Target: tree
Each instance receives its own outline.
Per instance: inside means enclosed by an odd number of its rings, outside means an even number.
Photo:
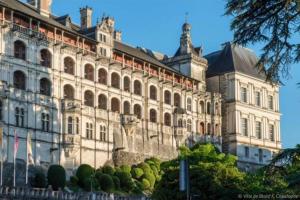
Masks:
[[[59,188],[64,189],[66,182],[66,174],[65,170],[62,166],[58,165],[51,165],[48,170],[47,178],[48,180],[48,184],[51,185],[54,190],[58,190]]]
[[[226,11],[226,15],[233,15],[234,18],[231,24],[231,28],[234,32],[234,43],[245,45],[252,43],[262,42],[264,45],[262,54],[258,64],[259,69],[266,72],[268,80],[280,81],[280,75],[286,78],[289,74],[289,65],[300,61],[300,43],[292,37],[294,32],[300,32],[300,22],[299,24],[300,16],[299,1],[295,0],[227,0]]]
[[[99,183],[101,190],[102,190],[106,192],[110,192],[114,190],[114,182],[111,176],[107,174],[103,174],[99,177],[98,182]]]
[[[89,165],[85,164],[81,164],[77,170],[76,175],[78,178],[78,183],[80,187],[85,188],[86,188],[86,191],[89,187],[89,183],[90,184],[92,183],[91,178],[94,173],[94,169]]]

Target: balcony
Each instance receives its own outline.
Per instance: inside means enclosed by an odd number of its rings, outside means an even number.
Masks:
[[[72,145],[70,146],[80,145],[80,135],[68,134],[64,134],[63,137],[63,144],[67,146]]]
[[[197,143],[210,143],[220,145],[222,144],[222,138],[221,136],[209,135],[192,135],[191,134],[190,139],[193,141]]]
[[[63,99],[62,102],[62,110],[65,111],[73,111],[77,109],[80,109],[81,107],[80,101],[76,100],[68,99]]]

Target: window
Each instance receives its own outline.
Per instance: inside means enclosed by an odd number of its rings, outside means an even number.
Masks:
[[[204,102],[202,101],[200,101],[200,113],[205,113]]]
[[[261,101],[260,92],[255,92],[255,105],[257,106],[261,106]]]
[[[209,122],[207,125],[207,134],[210,135],[211,133],[211,124]]]
[[[188,111],[192,111],[192,102],[191,98],[187,98],[187,109]]]
[[[50,126],[49,121],[49,115],[50,114],[42,113],[42,130],[48,132],[49,130],[49,124]]]
[[[40,94],[48,96],[51,96],[51,82],[46,78],[42,78],[40,81]]]
[[[205,130],[205,127],[203,122],[201,122],[200,125],[200,134],[204,134]]]
[[[101,47],[100,48],[100,55],[105,56],[107,56],[107,50],[105,48]]]
[[[76,117],[76,134],[79,134],[80,129],[79,126],[80,122],[78,117]]]
[[[87,90],[89,91],[85,91],[84,96],[84,105],[91,107],[94,107],[94,95],[91,91]]]
[[[15,112],[15,118],[16,126],[24,127],[25,117],[25,113],[23,108],[16,107]]]
[[[70,99],[70,100],[74,99],[74,90],[72,86],[68,84],[64,86],[64,99]]]
[[[165,126],[171,126],[171,115],[169,113],[165,113],[164,116],[164,122]]]
[[[129,77],[125,76],[123,80],[123,85],[124,91],[129,92],[130,92],[130,81]]]
[[[256,136],[259,140],[260,139],[262,138],[261,131],[261,122],[256,122]]]
[[[273,110],[273,96],[269,95],[268,98],[268,108],[272,110]]]
[[[100,125],[100,141],[106,141],[107,140],[106,135],[106,127],[104,125]]]
[[[165,89],[164,96],[164,102],[165,104],[169,104],[170,106],[171,102],[171,95],[170,91],[166,90]]]
[[[52,56],[49,50],[45,49],[44,49],[40,51],[40,58],[41,56],[40,65],[41,65],[45,67],[51,68],[52,64]]]
[[[90,64],[86,64],[84,68],[84,78],[91,81],[94,81],[94,69],[92,65]]]
[[[99,109],[106,110],[107,110],[107,98],[104,94],[100,94],[98,98],[98,105]]]
[[[207,114],[211,114],[211,103],[209,102],[207,102],[207,107],[206,111],[207,109]]]
[[[273,141],[275,140],[274,135],[274,125],[269,124],[269,138],[272,142]]]
[[[155,86],[151,85],[150,88],[150,99],[155,100],[157,100],[157,91]]]
[[[71,57],[66,57],[64,60],[64,72],[68,74],[74,75],[75,62],[74,61]]]
[[[259,158],[259,162],[263,162],[263,150],[261,149],[258,150]]]
[[[68,126],[67,133],[69,134],[73,134],[73,118],[72,117],[68,117],[68,124],[67,128]]]
[[[218,136],[220,133],[220,129],[218,124],[216,124],[215,127],[215,134]]]
[[[177,93],[175,93],[174,96],[174,106],[179,107],[181,107],[181,98],[179,94]]]
[[[220,115],[220,111],[219,104],[217,103],[215,103],[215,113],[216,115]]]
[[[89,139],[93,139],[93,124],[91,123],[86,123],[86,138]]]
[[[15,71],[14,74],[13,78],[14,86],[17,89],[25,90],[26,88],[26,78],[25,74],[21,71]]]
[[[127,101],[125,101],[123,107],[123,112],[125,115],[129,115],[130,113],[130,103]]]
[[[246,118],[242,118],[241,121],[241,134],[244,136],[248,136],[248,120]]]
[[[134,115],[136,115],[138,119],[141,119],[142,117],[142,110],[140,105],[139,104],[135,104],[134,107]]]
[[[14,57],[19,59],[26,60],[26,47],[25,43],[19,40],[15,42],[14,45]]]
[[[243,87],[241,89],[241,101],[245,103],[247,103],[247,89]]]
[[[178,119],[177,126],[179,127],[183,127],[183,123],[182,119]]]
[[[106,35],[102,34],[100,34],[100,41],[106,43]]]
[[[157,122],[156,111],[155,109],[151,109],[150,112],[150,122],[156,123]]]
[[[191,119],[188,119],[187,122],[187,131],[190,132],[192,131],[192,123]]]
[[[107,85],[107,71],[104,69],[102,68],[98,70],[98,81],[100,84]]]
[[[111,74],[111,86],[115,88],[120,89],[120,76],[116,73],[115,72]]]
[[[249,158],[249,147],[244,147],[244,150],[245,158]]]
[[[142,85],[140,81],[136,80],[134,82],[134,94],[139,95],[141,96],[142,94]]]
[[[118,99],[116,98],[112,98],[111,101],[111,110],[112,112],[116,112],[120,113],[120,103]]]

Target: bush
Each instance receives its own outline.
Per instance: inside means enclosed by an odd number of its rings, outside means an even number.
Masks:
[[[142,169],[140,168],[133,168],[131,171],[132,177],[136,179],[137,179],[141,178],[144,173]]]
[[[147,190],[151,188],[151,184],[150,183],[147,179],[143,178],[142,180],[142,184],[143,188],[141,189],[146,190]]]
[[[113,180],[111,176],[107,174],[103,174],[100,176],[98,181],[101,189],[106,192],[110,192],[114,190],[114,184]]]
[[[65,170],[62,166],[58,165],[51,165],[48,170],[47,179],[48,177],[48,184],[52,186],[53,190],[58,190],[59,188],[64,189],[66,182],[66,174]]]
[[[91,166],[86,164],[82,164],[82,166],[81,164],[77,170],[76,175],[78,178],[78,185],[83,188],[85,188],[87,181],[84,179],[90,179],[90,178],[94,172],[94,170]]]
[[[98,181],[99,179],[103,174],[101,171],[97,170],[95,174],[95,177]]]
[[[121,189],[127,192],[129,192],[134,188],[134,184],[132,180],[131,174],[123,171],[119,171],[117,172],[116,173],[116,174],[120,180],[120,183]]]
[[[107,174],[113,176],[115,172],[115,170],[112,166],[106,165],[102,167],[102,173]]]
[[[137,166],[143,170],[144,174],[150,172],[148,171],[152,171],[150,165],[147,163],[143,163],[145,162],[141,163]]]
[[[155,184],[156,179],[152,171],[147,171],[149,172],[144,173],[143,178],[147,179],[148,180],[150,184],[150,188],[153,189]]]
[[[127,165],[123,165],[119,168],[121,168],[121,170],[127,173],[130,173],[131,171],[131,167]]]
[[[114,176],[112,177],[114,184],[116,190],[120,190],[120,179],[116,176]]]
[[[41,171],[37,171],[35,174],[34,178],[33,179],[32,186],[36,188],[45,188],[46,186],[46,178],[45,174]]]
[[[71,176],[70,179],[71,186],[77,186],[78,184],[78,177],[76,176]]]

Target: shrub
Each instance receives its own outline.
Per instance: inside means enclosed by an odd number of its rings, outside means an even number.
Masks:
[[[129,192],[134,188],[134,184],[132,180],[131,174],[129,173],[127,173],[123,171],[118,171],[116,174],[120,180],[120,183],[121,189],[127,192]]]
[[[107,174],[113,176],[115,172],[115,170],[112,166],[106,165],[102,167],[102,173]]]
[[[88,182],[84,180],[86,179],[90,179],[90,178],[94,172],[94,170],[91,166],[86,164],[82,164],[82,166],[81,164],[77,170],[76,175],[77,176],[79,180],[78,179],[78,184],[79,186],[84,188],[86,186],[86,182]]]
[[[101,171],[97,170],[95,174],[95,177],[98,181],[99,179],[103,174]]]
[[[141,178],[144,173],[142,169],[140,168],[133,168],[131,171],[132,177],[136,179],[137,179]]]
[[[130,173],[131,171],[131,167],[127,165],[123,165],[119,168],[121,168],[121,170],[127,173]]]
[[[151,185],[149,181],[147,179],[143,178],[142,180],[142,184],[143,188],[141,189],[146,190],[150,189]]]
[[[151,172],[151,168],[149,164],[147,163],[143,163],[145,162],[141,163],[137,166],[143,170],[144,174],[149,172],[150,170]]]
[[[62,166],[58,165],[51,165],[48,170],[48,174],[47,176],[48,180],[48,184],[52,186],[53,190],[58,190],[59,188],[64,189],[66,184],[66,172],[65,170]]]
[[[114,176],[112,177],[114,184],[116,190],[120,190],[120,179],[116,176]]]
[[[148,172],[144,173],[143,178],[144,178],[148,180],[150,184],[150,188],[153,189],[155,184],[156,179],[152,171],[146,171]]]
[[[99,177],[99,181],[98,179],[101,189],[106,192],[111,192],[114,188],[114,184],[113,180],[111,176],[107,174],[103,174]]]
[[[71,176],[70,178],[70,182],[72,186],[77,186],[78,184],[78,177],[76,176]]]
[[[32,184],[33,187],[40,188],[45,188],[46,186],[46,178],[45,174],[41,171],[37,171],[34,176]]]

